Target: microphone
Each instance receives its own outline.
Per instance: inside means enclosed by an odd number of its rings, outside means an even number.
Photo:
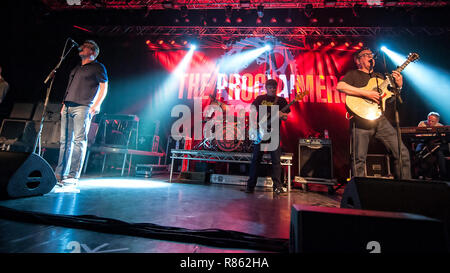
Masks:
[[[70,38],[67,39],[72,43],[73,48],[74,47],[77,47],[78,51],[81,51],[79,44],[72,39]]]

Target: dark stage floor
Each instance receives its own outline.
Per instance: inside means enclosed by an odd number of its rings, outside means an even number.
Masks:
[[[168,227],[178,227],[192,230],[209,229],[232,230],[272,238],[289,239],[290,213],[292,204],[300,204],[331,207],[339,207],[343,189],[338,190],[336,194],[330,195],[326,186],[311,185],[307,192],[294,188],[290,193],[279,196],[264,188],[258,188],[254,194],[243,193],[241,186],[212,184],[206,185],[175,182],[169,183],[167,176],[159,176],[149,179],[127,178],[85,178],[80,180],[79,193],[57,193],[51,192],[43,196],[0,201],[0,206],[21,210],[53,214],[76,215],[92,215],[124,221],[130,223],[150,223]],[[55,253],[84,252],[157,253],[260,253],[265,251],[256,249],[217,247],[209,245],[113,234],[59,226],[26,223],[0,219],[0,253]]]

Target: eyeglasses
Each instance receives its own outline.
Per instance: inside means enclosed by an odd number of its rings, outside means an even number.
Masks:
[[[376,59],[376,56],[372,53],[365,53],[360,55],[359,54],[359,58],[366,57],[373,58],[371,59]]]

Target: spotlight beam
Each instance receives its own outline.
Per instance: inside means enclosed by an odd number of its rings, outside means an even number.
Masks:
[[[416,63],[412,63],[407,66],[402,73],[410,85],[414,86],[417,91],[432,108],[431,110],[439,112],[441,115],[441,120],[450,121],[450,109],[447,104],[450,100],[450,73],[441,69],[436,66],[424,63],[423,61]],[[395,65],[399,65],[406,60],[407,56],[401,54],[393,51],[385,46],[380,49],[391,59]]]
[[[270,50],[273,48],[267,43],[265,46],[247,51],[222,58],[218,63],[220,68],[220,72],[225,73],[238,72],[244,68],[265,52]]]

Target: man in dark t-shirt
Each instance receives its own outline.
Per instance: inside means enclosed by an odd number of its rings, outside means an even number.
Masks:
[[[58,180],[58,186],[72,186],[77,184],[80,176],[87,147],[87,137],[92,117],[100,111],[100,107],[106,95],[108,86],[108,79],[106,70],[103,64],[96,61],[99,51],[98,45],[93,40],[87,40],[79,48],[79,55],[81,59],[81,64],[75,67],[70,74],[61,112],[61,131],[59,160],[55,173]]]
[[[411,173],[409,152],[404,144],[400,142],[401,148],[402,166],[399,166],[399,153],[397,135],[396,131],[384,115],[375,120],[367,120],[353,115],[350,126],[352,132],[351,136],[352,142],[352,176],[366,176],[366,160],[370,138],[374,137],[382,142],[392,154],[394,158],[395,171],[394,174],[397,179],[411,179]],[[373,72],[374,62],[373,54],[369,48],[364,48],[354,53],[354,60],[358,68],[357,70],[352,70],[347,73],[337,85],[337,90],[346,94],[371,100],[377,103],[381,100],[380,95],[377,91],[363,89],[372,77],[376,77],[384,79],[383,75]],[[403,83],[403,79],[401,74],[397,71],[393,71],[392,75],[397,86],[401,90]]]
[[[279,116],[280,122],[286,120],[290,109],[284,109],[282,113],[281,110],[288,104],[285,99],[276,95],[277,85],[277,80],[270,79],[265,83],[267,94],[260,95],[253,101],[252,105],[256,107],[259,114],[259,106],[264,105],[269,107],[276,105],[279,107]],[[281,148],[278,142],[276,150],[270,151],[271,156],[272,170],[273,191],[277,194],[286,193],[287,189],[283,187],[281,180],[281,164],[280,160],[281,154]],[[253,152],[249,175],[245,192],[248,193],[253,193],[257,183],[258,173],[258,169],[260,166],[263,153],[261,150],[261,143],[253,145]],[[270,129],[270,115],[267,120],[267,129]],[[268,108],[267,113],[272,112]]]

